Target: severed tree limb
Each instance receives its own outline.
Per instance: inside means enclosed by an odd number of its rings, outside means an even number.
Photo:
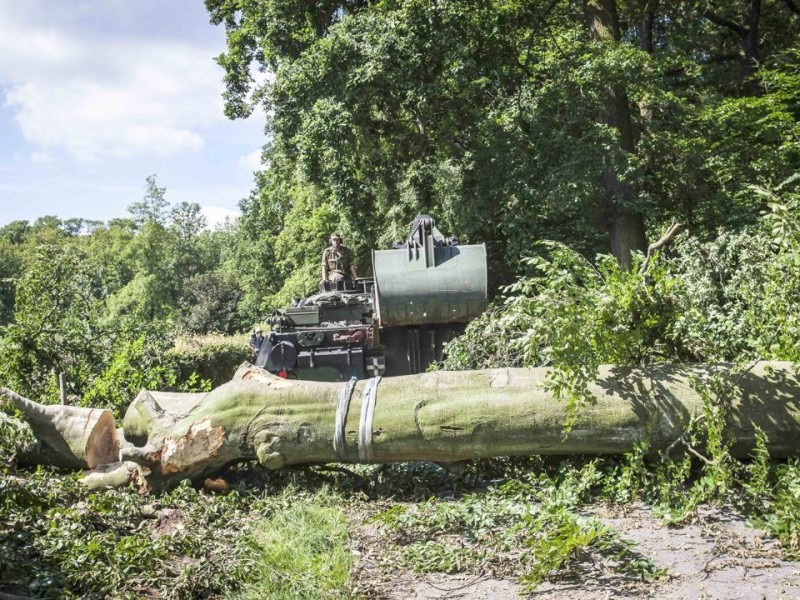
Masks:
[[[256,459],[268,468],[331,463],[384,463],[421,460],[448,463],[484,457],[518,455],[616,454],[631,451],[638,442],[647,441],[652,451],[667,449],[704,410],[703,385],[718,377],[730,377],[738,387],[736,397],[724,399],[730,405],[726,431],[734,456],[747,456],[755,446],[756,430],[764,431],[771,456],[800,455],[800,383],[791,363],[758,363],[749,371],[735,373],[731,365],[659,365],[641,369],[602,367],[596,382],[589,387],[597,402],[582,409],[582,418],[566,437],[562,430],[566,415],[564,404],[555,400],[543,386],[550,369],[501,369],[459,372],[437,372],[383,379],[378,382],[372,421],[368,417],[370,403],[363,398],[369,382],[357,382],[348,406],[344,384],[285,380],[245,363],[232,381],[208,393],[187,396],[170,412],[159,401],[131,405],[122,427],[127,438],[129,425],[135,429],[139,445],[122,449],[123,459],[141,466],[136,475],[148,487],[170,486],[184,479],[201,481],[232,461]],[[343,426],[343,436],[336,435],[337,406]],[[142,431],[143,411],[152,410],[146,429]],[[333,448],[338,436],[342,445]]]
[[[33,447],[27,449],[19,457],[20,462],[31,464],[43,463],[68,468],[91,468],[118,460],[120,442],[115,430],[115,422],[112,414],[108,410],[56,405],[42,405],[21,396],[6,388],[0,388],[0,396],[23,413],[38,443]]]
[[[84,471],[82,481],[85,486],[91,489],[113,488],[124,487],[132,483],[141,489],[147,490],[146,476],[149,472],[147,468],[130,461],[121,461],[105,464],[91,470]]]
[[[678,232],[681,226],[679,223],[673,221],[659,240],[653,243],[648,246],[647,253],[639,271],[639,275],[643,275],[646,273],[653,255],[657,251],[669,243]]]

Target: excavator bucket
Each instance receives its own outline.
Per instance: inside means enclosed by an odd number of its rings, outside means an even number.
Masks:
[[[433,324],[464,323],[480,315],[485,310],[487,299],[487,265],[485,245],[458,245],[457,241],[444,238],[431,218],[423,216],[417,219],[406,242],[393,250],[373,250],[375,308],[381,327],[411,326]]]

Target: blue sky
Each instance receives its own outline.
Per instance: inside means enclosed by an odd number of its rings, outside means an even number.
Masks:
[[[265,139],[263,113],[241,122],[225,119],[221,97],[223,71],[213,60],[225,47],[223,28],[210,25],[202,0],[0,0],[0,226],[19,219],[31,221],[45,215],[106,220],[127,215],[126,207],[141,198],[146,176],[156,174],[159,187],[167,187],[166,198],[173,203],[184,201],[199,202],[211,223],[238,214],[238,201],[249,193]]]

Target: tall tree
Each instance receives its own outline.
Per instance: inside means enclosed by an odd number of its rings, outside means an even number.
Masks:
[[[287,285],[279,295],[311,285],[312,266],[325,238],[319,215],[328,215],[330,228],[346,229],[356,250],[366,260],[368,250],[400,238],[408,222],[418,212],[433,213],[444,229],[464,239],[488,241],[493,274],[507,281],[536,238],[567,240],[585,252],[611,251],[622,261],[646,246],[646,231],[676,217],[701,236],[724,224],[738,227],[757,218],[760,208],[747,191],[749,185],[781,181],[797,164],[791,133],[796,122],[784,92],[764,85],[764,76],[793,88],[790,51],[798,45],[798,28],[785,18],[792,5],[778,0],[740,1],[669,3],[652,0],[542,0],[523,2],[472,0],[349,2],[206,0],[213,22],[226,26],[229,50],[218,58],[225,71],[227,114],[246,116],[256,104],[264,104],[270,138],[264,153],[265,167],[252,198],[244,204],[245,221],[270,234],[261,237],[272,286]],[[740,39],[702,15],[709,11],[749,30],[751,72],[745,85],[740,72],[731,77],[730,64],[745,54]],[[272,75],[257,85],[250,76],[254,66]],[[241,234],[257,236],[249,226]]]
[[[146,176],[146,182],[144,188],[144,195],[141,200],[131,204],[128,209],[135,223],[140,227],[149,223],[164,226],[167,220],[169,203],[165,197],[166,188],[158,187],[155,175]]]
[[[603,202],[603,215],[609,234],[611,251],[620,263],[627,266],[631,264],[631,252],[647,250],[644,219],[641,213],[636,207],[636,190],[630,183],[622,181],[619,175],[609,163],[604,164],[602,184],[605,195]],[[636,139],[629,101],[626,92],[621,86],[612,84],[608,89],[608,109],[601,118],[608,125],[618,130],[620,147],[626,152],[633,154],[636,152]],[[617,10],[616,0],[586,0],[585,5],[587,25],[593,39],[603,44],[616,44],[620,42],[621,36]]]

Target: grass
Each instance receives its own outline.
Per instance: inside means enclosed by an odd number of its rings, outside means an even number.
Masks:
[[[312,496],[306,496],[290,488],[283,493],[279,509],[267,519],[258,524],[251,537],[255,562],[247,585],[227,598],[285,600],[342,599],[351,598],[350,574],[353,564],[353,555],[348,546],[349,532],[348,522],[341,509],[342,499],[324,488]]]

